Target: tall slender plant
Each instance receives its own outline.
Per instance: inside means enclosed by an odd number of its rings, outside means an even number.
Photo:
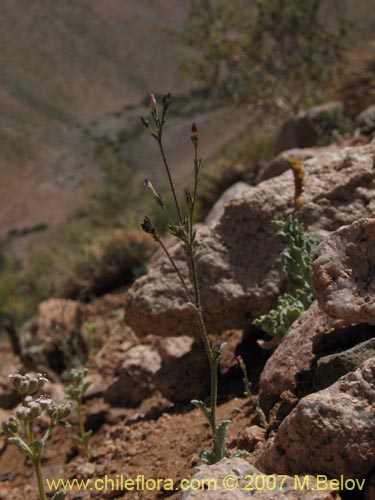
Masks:
[[[226,450],[226,437],[229,419],[218,423],[216,413],[217,407],[218,379],[217,375],[220,358],[225,347],[225,343],[215,347],[209,339],[205,322],[201,298],[197,265],[196,248],[196,231],[194,227],[194,219],[200,175],[202,161],[198,154],[199,136],[197,126],[193,123],[191,130],[191,139],[193,146],[193,169],[194,177],[192,190],[185,193],[185,205],[183,209],[178,199],[170,165],[167,159],[163,143],[163,135],[168,110],[171,103],[171,96],[168,92],[163,98],[160,115],[154,94],[150,95],[151,125],[145,118],[141,118],[142,124],[156,141],[167,176],[175,207],[175,213],[172,217],[167,209],[162,197],[157,191],[149,179],[145,179],[145,187],[150,189],[156,202],[163,211],[167,219],[169,233],[179,239],[185,247],[188,264],[190,270],[191,282],[187,283],[171,254],[163,242],[157,230],[149,218],[145,217],[141,226],[144,231],[150,234],[161,247],[177,275],[185,291],[187,301],[195,316],[200,334],[209,361],[211,387],[210,394],[210,405],[208,409],[203,401],[193,400],[192,403],[200,409],[210,425],[213,442],[213,446],[211,451],[204,450],[201,454],[202,460],[210,464],[215,463],[225,456]]]

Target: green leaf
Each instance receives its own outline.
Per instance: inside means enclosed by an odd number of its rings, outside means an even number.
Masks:
[[[15,444],[19,451],[23,454],[27,456],[32,459],[34,456],[33,450],[18,436],[16,436],[8,439],[10,441]]]
[[[208,410],[205,405],[203,401],[197,400],[192,400],[191,403],[198,408],[199,408],[202,413],[209,422],[210,422],[210,415]]]
[[[250,453],[245,450],[238,450],[234,452],[230,455],[230,458],[245,458],[251,455],[250,454]]]

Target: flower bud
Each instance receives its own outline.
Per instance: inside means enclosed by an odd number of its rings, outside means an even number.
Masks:
[[[150,108],[152,111],[156,110],[157,102],[155,97],[154,94],[151,94],[150,97]]]
[[[191,129],[191,140],[195,147],[198,144],[199,140],[198,129],[195,123],[193,123]]]
[[[189,209],[190,208],[193,206],[193,196],[191,192],[190,191],[186,191],[185,193],[185,197],[186,203]]]
[[[40,404],[36,401],[31,401],[28,405],[27,407],[30,409],[30,413],[29,415],[31,419],[35,419],[36,418],[41,414],[42,410],[42,408]]]
[[[16,434],[17,432],[19,423],[17,419],[14,415],[11,415],[8,419],[2,422],[1,429],[2,433],[8,436],[12,436]]]
[[[22,406],[17,408],[16,407],[15,414],[18,420],[24,421],[28,420],[31,416],[31,412],[30,408]]]
[[[43,395],[41,396],[35,400],[40,405],[43,410],[46,410],[52,403],[53,405],[53,400],[47,395]]]
[[[142,224],[141,225],[142,230],[147,233],[151,235],[155,241],[159,241],[159,237],[156,230],[153,226],[150,219],[146,216],[145,216]]]
[[[165,113],[168,109],[170,105],[171,101],[171,94],[168,92],[163,98],[162,102],[163,106],[163,109]]]

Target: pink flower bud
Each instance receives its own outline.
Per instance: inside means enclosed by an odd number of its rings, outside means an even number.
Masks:
[[[150,97],[150,106],[151,110],[155,110],[157,105],[157,102],[155,97],[154,94],[151,94]]]

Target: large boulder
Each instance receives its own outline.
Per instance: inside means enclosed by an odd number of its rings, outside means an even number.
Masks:
[[[362,342],[349,349],[324,356],[317,361],[313,384],[315,388],[319,390],[327,387],[335,382],[342,376],[357,369],[368,359],[375,358],[375,338],[372,338],[364,342]]]
[[[115,406],[136,406],[149,397],[156,391],[169,401],[186,403],[192,399],[204,398],[209,390],[209,368],[206,354],[203,348],[195,342],[194,338],[186,336],[156,339],[153,343],[133,346],[124,353],[124,357],[117,371],[117,375],[105,390],[104,397],[106,401]]]
[[[279,399],[283,392],[290,391],[300,397],[311,391],[313,379],[313,370],[316,360],[316,347],[324,336],[336,328],[342,327],[342,322],[333,320],[320,310],[315,301],[291,327],[279,346],[268,360],[261,375],[259,383],[259,400],[264,411],[268,412]]]
[[[375,267],[375,219],[369,219],[365,218],[350,225],[341,228],[331,234],[319,247],[316,252],[317,256],[313,263],[312,274],[312,286],[316,292],[320,308],[332,317],[343,319],[350,323],[364,323],[375,324],[375,275],[373,271]]]
[[[190,480],[191,489],[184,492],[181,500],[245,500],[249,499],[262,500],[339,500],[338,488],[326,479],[324,483],[318,484],[317,479],[312,476],[292,477],[272,475],[268,476],[259,471],[256,467],[239,458],[224,459],[211,466],[200,466],[199,471]]]
[[[361,478],[375,469],[375,358],[371,358],[364,363],[361,368],[344,376],[328,388],[303,398],[282,423],[274,439],[269,441],[259,461],[259,467],[267,473],[289,474],[310,473],[323,473],[333,477]]]
[[[241,195],[228,201],[220,218],[214,218],[213,222],[199,229],[197,235],[197,261],[200,278],[205,317],[209,332],[214,333],[233,328],[244,328],[254,318],[270,310],[279,294],[283,291],[284,281],[279,258],[282,247],[280,241],[274,234],[276,229],[273,220],[285,217],[293,208],[294,186],[292,172],[285,173],[253,187],[249,186]],[[373,143],[362,147],[353,147],[327,152],[304,162],[305,176],[305,190],[302,197],[303,205],[299,212],[300,219],[314,236],[322,238],[339,227],[375,213],[375,172],[373,168],[375,147]],[[162,336],[177,335],[199,335],[195,319],[186,302],[185,294],[168,259],[163,256],[153,263],[147,274],[136,281],[129,291],[126,301],[126,321],[140,337],[152,333]],[[184,248],[178,243],[170,248],[170,252],[183,275],[188,279],[189,275]]]
[[[342,103],[337,102],[331,102],[310,108],[287,120],[284,124],[276,140],[276,150],[278,152],[297,147],[304,148],[315,146],[322,146],[330,143],[341,137],[341,135],[351,130],[352,126],[349,120],[344,116]]]

